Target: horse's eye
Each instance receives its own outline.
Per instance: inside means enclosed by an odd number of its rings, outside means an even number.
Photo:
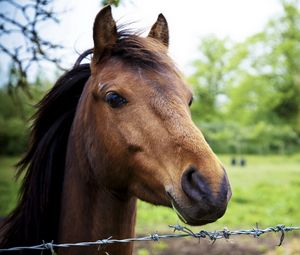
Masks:
[[[121,106],[127,103],[127,100],[115,92],[109,92],[105,95],[105,99],[108,104],[113,108],[116,108]]]
[[[193,102],[193,97],[191,97],[191,98],[188,105],[191,106]]]

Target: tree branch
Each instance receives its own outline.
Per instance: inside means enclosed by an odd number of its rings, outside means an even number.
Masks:
[[[43,37],[38,29],[41,25],[51,21],[52,22],[59,23],[58,14],[52,9],[53,0],[30,0],[17,2],[13,0],[1,0],[0,4],[2,8],[0,8],[0,54],[6,55],[10,60],[12,69],[16,69],[9,75],[16,75],[15,79],[9,79],[9,86],[27,88],[29,83],[27,78],[29,70],[34,64],[39,63],[43,61],[51,63],[60,69],[63,69],[59,59],[52,57],[55,50],[63,48],[62,45],[57,44],[50,41]]]

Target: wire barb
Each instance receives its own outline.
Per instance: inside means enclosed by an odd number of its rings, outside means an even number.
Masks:
[[[223,232],[223,236],[225,239],[229,239],[231,234],[230,235],[230,231],[226,228],[224,228]]]
[[[53,239],[50,243],[45,243],[47,242],[43,241],[43,245],[45,250],[50,250],[52,255],[56,254],[55,253],[53,246],[53,241],[54,243]]]
[[[281,246],[284,240],[285,236],[285,231],[290,231],[288,230],[289,229],[285,230],[285,226],[283,225],[277,225],[276,228],[277,226],[277,230],[281,232],[280,242],[279,242],[278,246]]]
[[[160,240],[160,236],[156,233],[155,234],[151,234],[150,237],[153,241],[159,241]]]
[[[278,246],[282,246],[285,236],[285,232],[296,231],[300,231],[300,226],[296,227],[287,227],[283,225],[279,225],[271,227],[264,229],[259,229],[257,224],[255,228],[248,230],[239,230],[231,231],[226,228],[222,230],[217,230],[212,232],[204,230],[199,230],[201,231],[195,233],[190,229],[184,226],[176,224],[177,225],[169,225],[169,228],[174,230],[172,234],[168,234],[162,235],[157,233],[142,237],[138,237],[125,239],[112,239],[112,237],[105,239],[98,240],[94,242],[69,243],[67,244],[54,244],[53,241],[49,243],[44,242],[39,245],[24,247],[15,247],[4,249],[0,249],[0,254],[6,252],[11,251],[34,250],[50,250],[52,254],[55,254],[55,249],[58,248],[79,247],[94,246],[98,246],[98,249],[104,245],[120,243],[127,243],[141,241],[160,241],[161,239],[184,238],[188,237],[192,238],[201,239],[209,238],[213,244],[219,239],[224,239],[228,240],[232,236],[238,236],[243,235],[252,236],[257,238],[264,234],[272,232],[278,233],[279,232],[281,233],[279,242]],[[179,233],[175,234],[176,230]]]

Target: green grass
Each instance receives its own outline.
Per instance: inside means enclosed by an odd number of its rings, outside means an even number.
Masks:
[[[257,223],[262,227],[276,224],[295,225],[300,225],[300,158],[297,154],[296,156],[285,157],[281,156],[257,157],[253,156],[249,157],[247,167],[243,168],[228,168],[228,173],[233,189],[233,196],[226,214],[216,225],[222,227],[226,226],[231,227],[249,227],[253,226]],[[225,156],[224,162],[228,161]]]
[[[226,167],[233,191],[233,195],[225,216],[216,222],[208,225],[202,228],[210,230],[219,229],[226,227],[230,229],[241,228],[252,228],[258,223],[260,227],[272,226],[277,224],[294,225],[300,225],[300,154],[290,156],[247,156],[247,167],[233,167],[229,165],[230,159],[229,155],[220,157]],[[152,233],[156,231],[161,231],[165,232],[169,231],[167,225],[181,223],[174,212],[170,209],[151,205],[140,201],[138,205],[137,233]],[[14,173],[13,168],[13,164],[17,163],[17,158],[10,158],[0,158],[0,215],[4,215],[11,211],[16,202],[18,185],[13,182]],[[194,228],[199,230],[199,227]]]

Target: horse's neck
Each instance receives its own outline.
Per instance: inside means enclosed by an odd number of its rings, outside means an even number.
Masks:
[[[66,168],[64,185],[63,189],[62,208],[60,220],[59,243],[71,242],[94,241],[111,237],[114,239],[122,239],[134,236],[134,231],[136,207],[136,198],[133,197],[121,200],[109,191],[104,189],[100,189],[86,183],[83,176],[81,176],[79,169],[84,166],[88,172],[88,167],[84,163],[84,159],[79,160],[75,153],[72,157],[72,161],[68,163]],[[127,244],[117,245],[115,244],[102,246],[99,253],[97,246],[83,248],[69,249],[63,250],[63,254],[105,254],[116,255],[118,254],[127,255],[132,253],[132,244]]]

